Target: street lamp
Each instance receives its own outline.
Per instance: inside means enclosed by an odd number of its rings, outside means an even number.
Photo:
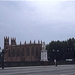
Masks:
[[[1,53],[2,61],[2,69],[4,69],[4,55],[7,51],[7,48],[6,50],[2,49],[2,55]],[[1,46],[0,48],[1,50]]]
[[[58,50],[54,50],[53,49],[54,55],[55,53],[54,58],[57,59],[57,53],[60,51]]]
[[[59,52],[59,50],[56,51]]]
[[[60,51],[58,50],[53,50],[53,52],[55,52],[54,58],[55,56],[54,61],[56,67],[57,65],[57,53]]]

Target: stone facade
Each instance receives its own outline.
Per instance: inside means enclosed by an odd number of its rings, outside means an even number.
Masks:
[[[16,38],[11,38],[11,44],[9,44],[9,37],[4,37],[4,50],[8,51],[4,54],[4,60],[7,61],[12,61],[10,62],[15,61],[40,61],[41,56],[42,42],[43,41],[40,42],[39,40],[38,43],[35,43],[35,40],[33,44],[30,40],[30,43],[28,44],[27,45],[26,40],[24,44],[21,44],[21,41],[19,45],[16,43]]]

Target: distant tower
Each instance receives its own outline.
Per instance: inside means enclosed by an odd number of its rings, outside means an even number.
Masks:
[[[4,37],[4,49],[8,48],[9,44],[9,37],[5,36],[7,37]]]
[[[11,45],[16,45],[16,38],[11,38]]]
[[[35,45],[35,41],[34,39],[34,43]]]

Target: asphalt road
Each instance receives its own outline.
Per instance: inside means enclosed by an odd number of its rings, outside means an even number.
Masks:
[[[35,66],[21,67],[8,67],[3,70],[0,68],[0,75],[75,75],[75,65],[58,65],[56,68],[53,64],[53,66]]]

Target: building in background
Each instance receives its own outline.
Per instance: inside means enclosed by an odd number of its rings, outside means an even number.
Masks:
[[[19,45],[16,43],[16,38],[11,38],[11,44],[9,44],[9,37],[4,37],[4,50],[8,50],[7,51],[4,55],[4,60],[7,61],[40,61],[41,56],[42,42],[43,41],[40,42],[39,40],[38,43],[35,43],[35,40],[34,43],[31,42],[31,40],[29,44],[26,43],[26,40],[24,44],[21,44],[21,41]]]

